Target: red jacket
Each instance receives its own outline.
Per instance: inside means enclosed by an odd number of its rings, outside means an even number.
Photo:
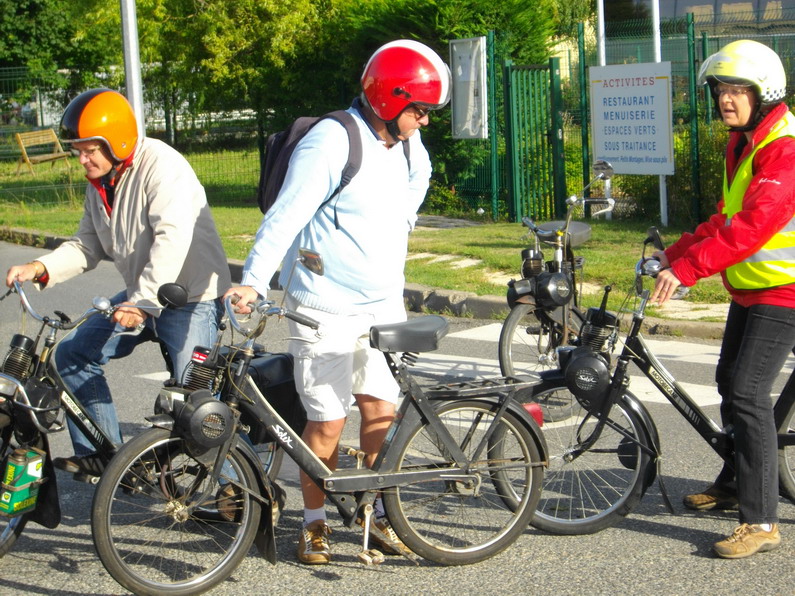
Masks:
[[[731,287],[726,280],[725,270],[756,252],[792,219],[795,212],[795,137],[783,137],[772,142],[758,151],[754,157],[753,168],[754,176],[744,196],[742,210],[733,216],[730,227],[726,225],[726,216],[722,213],[723,199],[718,203],[718,212],[696,228],[692,234],[686,233],[665,251],[673,272],[683,285],[691,286],[701,279],[721,272],[724,285],[731,294],[733,300],[743,306],[762,304],[795,307],[795,283],[761,290],[738,290]],[[782,103],[770,112],[754,130],[752,141],[744,147],[739,158],[735,156],[735,148],[745,133],[731,132],[724,161],[729,182],[734,176],[738,163],[748,155],[756,144],[767,136],[772,126],[782,118],[789,108]]]

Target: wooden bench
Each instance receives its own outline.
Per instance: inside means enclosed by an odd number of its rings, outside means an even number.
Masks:
[[[64,151],[56,134],[53,129],[45,129],[36,131],[16,133],[15,137],[21,151],[16,172],[18,175],[23,164],[26,164],[32,174],[36,176],[32,165],[41,163],[52,162],[53,167],[56,161],[71,157],[70,151]],[[34,152],[29,155],[28,148],[39,147],[49,145],[49,152],[45,153]],[[68,161],[66,161],[67,168],[71,167]]]

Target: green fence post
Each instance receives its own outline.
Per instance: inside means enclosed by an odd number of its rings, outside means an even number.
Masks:
[[[690,137],[691,169],[692,198],[691,208],[695,223],[701,222],[700,209],[701,200],[699,166],[698,121],[698,110],[696,92],[695,38],[694,18],[692,13],[687,13],[687,34],[689,87],[690,125],[691,139]]]
[[[513,103],[512,77],[511,72],[512,63],[511,59],[505,59],[503,70],[505,122],[506,164],[508,183],[508,206],[510,219],[517,223],[520,219],[519,199],[521,194],[517,191],[517,157],[514,148],[515,142],[514,138],[515,130]]]
[[[586,75],[585,52],[584,23],[578,23],[578,57],[579,61],[578,68],[579,83],[580,93],[579,93],[581,121],[581,147],[582,169],[582,185],[584,189],[590,183],[590,157],[589,122],[590,124],[588,97],[587,91],[589,87]],[[585,205],[585,216],[590,217],[590,205]],[[585,192],[585,196],[590,196],[590,187]]]
[[[712,103],[710,94],[707,91],[706,97],[705,122],[709,125],[712,120]],[[706,31],[702,31],[701,37],[702,53],[702,59],[705,60],[708,56],[708,39]]]
[[[566,195],[565,156],[562,119],[563,101],[561,87],[560,60],[557,56],[549,59],[550,83],[551,136],[552,168],[554,199],[556,217],[562,217],[566,210]]]

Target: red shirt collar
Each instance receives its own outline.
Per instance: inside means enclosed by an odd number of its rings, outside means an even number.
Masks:
[[[117,166],[115,166],[115,173],[109,178],[109,185],[115,187],[117,181],[126,170],[126,169],[132,165],[135,152],[135,151]],[[89,181],[95,188],[102,199],[104,208],[109,217],[112,211],[112,207],[108,201],[106,189],[102,182],[101,178],[97,179],[89,179]]]

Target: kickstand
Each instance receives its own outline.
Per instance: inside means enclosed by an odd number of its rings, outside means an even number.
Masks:
[[[363,507],[364,520],[363,527],[363,549],[358,555],[358,560],[366,565],[375,565],[383,563],[385,559],[384,555],[376,549],[369,549],[369,537],[371,521],[373,512],[372,504],[368,504]]]
[[[669,498],[666,490],[664,486],[663,477],[661,471],[661,459],[659,456],[657,459],[657,476],[660,492],[667,509],[670,514],[675,514],[675,511]]]

